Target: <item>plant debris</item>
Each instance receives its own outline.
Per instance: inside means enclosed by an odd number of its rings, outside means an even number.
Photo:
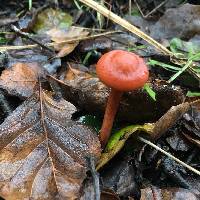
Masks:
[[[11,114],[0,126],[0,137],[3,142],[1,145],[0,162],[1,186],[0,195],[7,199],[23,199],[27,198],[40,199],[46,199],[65,198],[76,199],[80,194],[80,188],[83,181],[86,176],[86,172],[87,168],[85,158],[87,156],[94,156],[96,160],[100,154],[100,144],[96,135],[89,128],[74,122],[70,119],[72,115],[77,109],[70,103],[62,99],[57,99],[49,93],[42,91],[40,99],[37,93],[28,99]]]
[[[0,3],[0,140],[0,199],[11,200],[75,199],[86,200],[115,200],[178,199],[200,199],[200,158],[199,154],[200,140],[200,91],[200,50],[199,5],[198,1],[149,0],[119,1],[69,0],[41,1],[31,0],[25,1],[11,0]],[[106,53],[113,50],[122,50],[134,53],[143,58],[148,67],[149,77],[147,84],[141,89],[124,93],[113,126],[109,140],[105,149],[100,144],[99,135],[106,104],[110,90],[97,78],[96,65],[99,59]]]

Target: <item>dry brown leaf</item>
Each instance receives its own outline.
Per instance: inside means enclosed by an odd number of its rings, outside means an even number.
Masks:
[[[83,72],[77,69],[72,68],[69,64],[69,69],[67,70],[65,75],[65,79],[69,81],[73,81],[78,78],[83,79],[87,79],[92,77],[89,73]]]
[[[59,51],[56,56],[57,58],[61,58],[71,53],[75,49],[78,44],[78,42],[76,42],[72,43],[64,44],[64,45],[60,47],[59,45],[55,45],[54,48]]]
[[[70,39],[74,39],[78,37],[83,37],[88,35],[89,33],[89,32],[80,27],[79,27],[72,26],[67,29],[62,29],[54,28],[46,32],[51,38],[54,42],[59,43],[59,42],[63,42]]]
[[[198,147],[200,147],[200,140],[199,139],[195,139],[190,136],[187,134],[182,133],[190,142],[194,144]]]
[[[87,170],[85,156],[93,156],[97,159],[100,155],[100,144],[97,135],[87,127],[77,123],[71,120],[71,116],[77,110],[72,104],[62,99],[55,98],[49,93],[42,92],[41,96],[42,102],[37,93],[28,99],[11,114],[0,126],[0,187],[0,195],[7,200],[22,200],[29,199],[36,200],[75,199],[79,197],[81,184],[86,176],[86,170]]]
[[[40,75],[43,73],[40,67],[35,63],[18,63],[14,65],[13,66],[13,67],[6,69],[3,71],[0,77],[0,87],[6,90],[9,94],[18,96],[23,98],[31,96],[38,80],[39,75]]]
[[[88,35],[90,33],[82,28],[78,27],[76,27],[72,26],[67,29],[64,29],[54,28],[46,32],[51,38],[51,40],[55,42],[54,47],[59,52],[57,55],[57,57],[63,57],[67,55],[73,51],[78,44],[80,42],[76,41],[78,42],[68,43],[64,41],[71,39],[75,39],[78,37],[84,37]]]
[[[183,115],[184,114],[189,110],[191,106],[199,106],[200,104],[200,100],[199,100],[192,102],[188,103],[188,102],[183,103],[176,106],[172,106],[155,124],[153,132],[154,133],[150,136],[154,139],[157,139],[161,137],[164,133],[176,123]]]

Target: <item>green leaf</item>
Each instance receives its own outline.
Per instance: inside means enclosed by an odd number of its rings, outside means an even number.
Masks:
[[[29,0],[29,10],[33,9],[32,8],[32,0]]]
[[[62,29],[66,29],[72,25],[72,18],[69,14],[58,9],[55,9],[49,8],[45,10],[38,14],[35,24],[33,28],[33,31],[37,33],[45,33],[45,32],[54,28]]]
[[[183,43],[182,45],[182,40],[178,38],[173,38],[170,42],[170,50],[174,53],[179,53],[179,50],[182,49]]]
[[[199,97],[200,96],[200,92],[194,92],[188,91],[186,95],[188,97]]]
[[[86,65],[93,52],[91,51],[89,51],[86,55],[83,61],[83,65]]]
[[[168,81],[170,83],[173,81],[184,72],[187,68],[191,66],[192,62],[192,60],[188,60],[184,67],[170,78]]]
[[[149,84],[146,83],[143,88],[149,95],[155,102],[156,100],[156,94],[153,90],[149,85]]]
[[[104,152],[101,155],[101,157],[98,163],[96,168],[97,170],[101,168],[118,153],[123,147],[128,138],[132,135],[138,131],[142,131],[147,133],[150,134],[152,133],[154,128],[154,124],[147,123],[149,124],[139,125],[134,125],[128,126],[116,132],[110,137]]]
[[[188,41],[184,41],[178,38],[173,38],[170,42],[170,47],[171,51],[177,54],[177,53],[180,54],[180,53],[184,55],[185,57],[186,58],[191,59],[195,61],[199,61],[200,59],[200,49],[199,45],[194,42]]]
[[[150,59],[148,63],[147,64],[151,66],[159,66],[165,69],[166,70],[171,71],[175,72],[173,71],[178,71],[182,69],[180,67],[176,67],[172,65],[167,64],[156,60]]]
[[[127,51],[132,52],[134,52],[138,50],[145,49],[148,47],[145,45],[136,45],[132,47],[128,47]]]

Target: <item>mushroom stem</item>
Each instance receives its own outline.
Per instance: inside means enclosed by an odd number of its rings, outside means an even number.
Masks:
[[[101,128],[99,138],[100,136],[100,140],[102,147],[103,148],[104,148],[109,138],[113,124],[114,119],[118,109],[121,97],[123,93],[124,92],[119,91],[115,89],[111,88],[111,91],[108,99],[104,116],[103,123]]]

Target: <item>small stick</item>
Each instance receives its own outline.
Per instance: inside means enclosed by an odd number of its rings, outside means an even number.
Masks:
[[[89,36],[81,37],[71,39],[60,42],[57,42],[47,43],[46,46],[54,46],[56,44],[75,43],[73,42],[81,41],[85,40],[92,39],[103,36],[110,35],[116,33],[120,33],[123,31],[119,31],[120,30],[116,31],[110,31],[103,33],[98,34]],[[30,48],[34,48],[38,46],[38,44],[34,44],[30,45],[16,46],[0,46],[0,51],[15,50],[25,49]]]
[[[134,1],[138,9],[144,18],[148,18],[149,16],[155,12],[167,2],[169,0],[166,0],[162,2],[158,5],[152,10],[148,13],[145,15],[142,10],[140,6],[137,1],[138,0],[136,0]]]
[[[88,164],[92,175],[94,188],[95,197],[94,197],[95,199],[93,200],[100,200],[100,190],[99,181],[99,177],[97,172],[95,168],[95,165],[94,158],[90,156],[88,157],[87,158]]]
[[[15,26],[13,25],[11,25],[11,28],[17,33],[23,36],[33,42],[45,49],[51,52],[52,53],[54,53],[54,50],[53,50],[47,46],[43,44],[35,39],[31,37],[30,36],[28,33],[23,32]]]
[[[81,2],[92,8],[106,17],[114,22],[118,24],[124,28],[128,30],[141,38],[146,41],[157,49],[161,51],[162,53],[166,55],[172,56],[175,54],[169,50],[161,44],[155,40],[145,33],[143,32],[135,26],[130,23],[126,20],[117,15],[111,11],[110,11],[106,8],[100,5],[100,4],[93,0],[78,0]]]
[[[138,139],[146,144],[150,145],[152,147],[161,152],[170,158],[177,162],[191,171],[195,173],[200,176],[200,171],[199,171],[196,169],[190,166],[177,158],[169,153],[165,151],[151,142],[141,137],[138,137]]]
[[[132,9],[132,0],[129,0],[129,14],[131,17]]]

